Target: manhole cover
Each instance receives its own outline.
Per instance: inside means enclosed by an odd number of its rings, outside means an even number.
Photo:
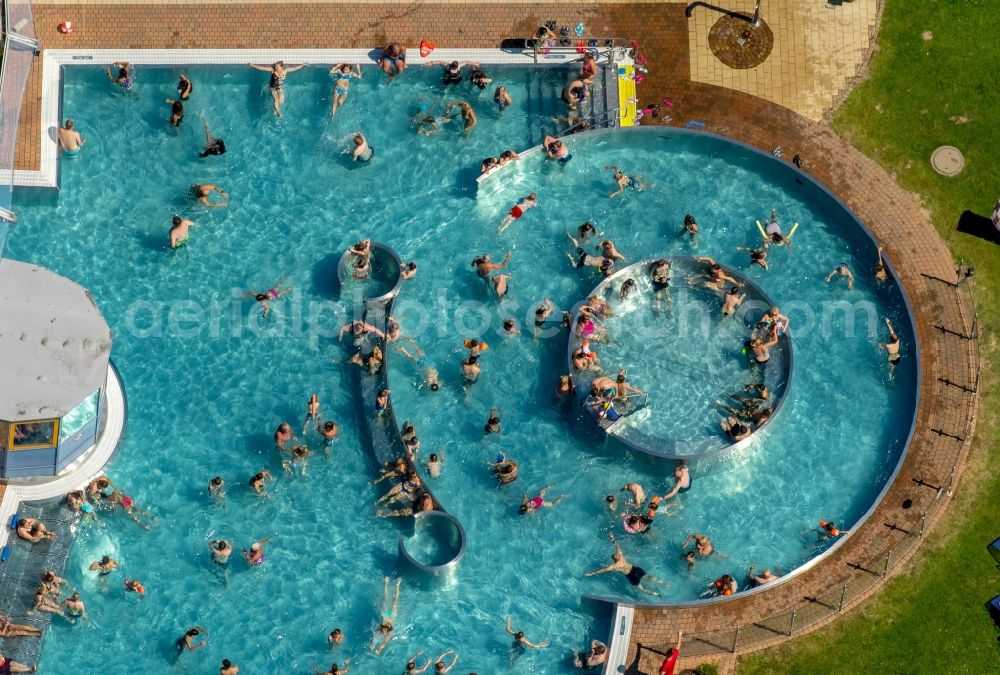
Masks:
[[[765,61],[771,53],[774,42],[773,34],[767,23],[762,20],[758,27],[754,28],[746,17],[726,15],[717,20],[710,30],[709,37],[709,46],[716,57],[724,64],[735,69],[747,69],[755,67]]]
[[[952,146],[941,146],[932,153],[930,160],[935,171],[944,176],[954,176],[961,172],[964,167],[964,158],[961,152],[956,148]]]

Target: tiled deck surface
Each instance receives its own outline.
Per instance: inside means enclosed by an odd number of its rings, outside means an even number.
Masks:
[[[922,360],[922,392],[916,432],[906,463],[881,507],[831,557],[818,566],[762,594],[697,609],[637,610],[633,629],[629,673],[656,673],[661,658],[647,648],[661,650],[672,645],[678,626],[691,635],[748,624],[802,605],[807,597],[837,592],[844,583],[872,573],[852,567],[853,562],[867,567],[884,555],[888,544],[905,536],[887,525],[915,530],[935,491],[916,485],[914,477],[941,486],[964,457],[968,443],[937,432],[970,439],[977,398],[938,379],[974,386],[979,359],[975,344],[937,330],[935,324],[966,334],[974,324],[971,306],[952,288],[923,274],[954,282],[955,268],[949,253],[914,200],[879,167],[827,128],[772,102],[702,81],[701,59],[682,4],[502,4],[478,5],[428,4],[208,4],[151,5],[35,5],[36,27],[45,48],[155,48],[372,47],[394,39],[413,47],[425,36],[441,46],[496,47],[500,37],[523,36],[548,19],[572,26],[583,20],[591,33],[639,39],[650,62],[650,74],[638,90],[643,103],[672,99],[674,108],[662,107],[676,125],[697,118],[706,128],[767,150],[783,145],[786,159],[799,152],[803,159],[803,170],[837,192],[883,243],[914,308]],[[38,168],[38,73],[33,73],[25,104],[17,168]],[[786,72],[776,63],[760,67],[760,80],[750,90],[785,102]],[[788,44],[789,29],[776,15],[765,15],[779,42],[774,51],[805,48],[801,40]],[[54,26],[67,17],[77,24],[72,36],[58,36]],[[832,75],[819,83],[831,102],[839,89]],[[787,639],[777,630],[771,639],[754,642],[753,649]],[[913,500],[913,508],[904,511],[900,506],[905,497]],[[695,666],[702,658],[687,658],[681,665]],[[810,3],[785,0],[784,5],[804,7]],[[856,0],[856,9],[878,0]],[[722,661],[723,669],[731,668],[732,658]],[[661,119],[646,118],[643,123],[661,123]]]

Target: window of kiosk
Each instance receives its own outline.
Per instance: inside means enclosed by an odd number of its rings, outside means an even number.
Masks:
[[[97,415],[100,390],[96,390],[92,395],[85,399],[61,419],[59,433],[59,443],[62,444],[68,439],[93,420]]]
[[[54,448],[57,444],[59,423],[58,419],[11,423],[9,431],[8,444],[9,451],[16,451],[34,449]]]

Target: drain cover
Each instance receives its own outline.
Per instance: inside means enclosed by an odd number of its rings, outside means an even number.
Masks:
[[[930,160],[935,171],[944,176],[954,176],[961,172],[964,167],[964,158],[961,152],[956,148],[952,146],[941,146],[932,153]]]

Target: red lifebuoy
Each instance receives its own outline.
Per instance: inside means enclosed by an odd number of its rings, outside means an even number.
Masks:
[[[586,45],[586,41],[581,40],[576,44],[576,52],[579,54],[585,54],[587,51]]]
[[[420,47],[419,52],[421,57],[425,57],[429,56],[436,47],[436,44],[427,40],[422,40],[420,43]]]
[[[66,20],[57,25],[57,31],[63,34],[68,34],[72,32],[74,28],[73,23],[70,21]]]

